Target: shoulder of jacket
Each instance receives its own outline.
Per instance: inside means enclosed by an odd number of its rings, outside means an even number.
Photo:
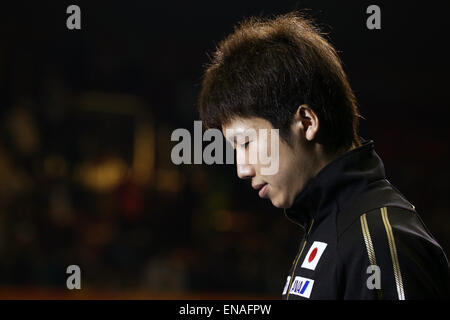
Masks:
[[[433,246],[440,247],[431,233],[426,227],[416,211],[413,205],[409,210],[404,207],[388,206],[378,208],[365,212],[361,212],[358,218],[353,221],[346,229],[341,231],[338,235],[337,243],[344,242],[348,244],[370,238],[375,242],[378,240],[384,241],[395,238],[401,237],[403,242],[409,243],[412,245],[419,242],[431,244]]]
[[[338,237],[344,234],[358,222],[363,214],[380,214],[380,209],[385,207],[389,209],[389,216],[393,213],[397,214],[400,212],[415,212],[415,208],[387,179],[381,179],[367,185],[367,188],[360,193],[356,195],[347,203],[339,204],[336,225],[336,229]]]
[[[338,238],[345,236],[359,236],[362,226],[367,223],[367,225],[372,224],[369,221],[377,218],[385,227],[389,221],[390,226],[390,219],[394,218],[396,222],[405,223],[409,222],[412,218],[415,222],[419,222],[420,218],[418,216],[414,206],[412,204],[410,210],[404,207],[390,206],[385,206],[358,213],[353,221],[344,229],[338,232]]]

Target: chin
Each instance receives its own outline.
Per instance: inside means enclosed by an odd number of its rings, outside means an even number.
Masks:
[[[286,199],[282,199],[276,198],[275,199],[271,199],[272,204],[277,208],[284,209],[290,208],[289,207],[291,206]]]

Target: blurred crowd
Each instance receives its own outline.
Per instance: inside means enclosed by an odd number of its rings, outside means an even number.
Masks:
[[[242,185],[236,190],[233,166],[222,168],[199,165],[177,167],[170,162],[170,150],[174,143],[170,141],[170,131],[164,126],[157,126],[147,110],[136,97],[91,93],[69,99],[81,103],[63,110],[56,108],[58,115],[31,108],[27,100],[20,100],[5,112],[0,151],[1,211],[0,254],[0,285],[5,286],[41,286],[65,288],[66,268],[73,264],[80,265],[83,287],[114,291],[123,290],[147,290],[151,292],[246,292],[256,294],[277,294],[281,287],[297,243],[288,237],[300,238],[302,232],[293,227],[266,204],[258,208],[251,205],[257,197],[249,192],[249,184]],[[242,191],[248,198],[242,197]]]

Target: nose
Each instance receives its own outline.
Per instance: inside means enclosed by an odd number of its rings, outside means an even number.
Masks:
[[[246,179],[251,178],[255,175],[255,171],[253,166],[249,164],[237,164],[237,174],[240,179]]]

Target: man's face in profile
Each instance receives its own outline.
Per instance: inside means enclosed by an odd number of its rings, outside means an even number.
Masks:
[[[291,127],[290,140],[289,144],[271,129],[275,129],[270,122],[262,118],[257,117],[245,118],[237,117],[222,127],[223,134],[237,152],[237,176],[242,179],[251,179],[251,185],[258,193],[261,198],[270,199],[274,206],[280,208],[287,208],[291,207],[297,195],[303,188],[309,179],[315,175],[317,164],[311,143],[307,141],[299,125],[295,121]],[[256,161],[249,161],[252,155],[267,154],[269,165],[258,156]],[[279,148],[274,151],[272,139],[277,139]],[[267,166],[278,168],[273,172],[267,175]]]

